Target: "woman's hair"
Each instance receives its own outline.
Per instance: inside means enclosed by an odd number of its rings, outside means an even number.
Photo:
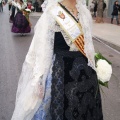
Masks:
[[[19,1],[23,3],[23,0],[21,0]]]
[[[116,0],[114,3],[115,6],[118,1]]]

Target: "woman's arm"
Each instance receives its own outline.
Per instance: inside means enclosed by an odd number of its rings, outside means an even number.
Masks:
[[[11,2],[13,6],[17,7],[19,5],[15,2],[13,1]]]
[[[13,2],[14,6],[18,8],[20,10],[22,10],[26,8],[27,6],[27,4],[25,2],[21,5],[18,3]]]

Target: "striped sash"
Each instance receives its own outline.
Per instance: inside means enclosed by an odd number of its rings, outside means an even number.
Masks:
[[[58,4],[57,6],[51,8],[51,13],[54,18],[60,26],[68,36],[70,39],[76,46],[82,54],[86,56],[85,52],[84,51],[84,36],[83,34],[82,27],[79,22],[78,24],[73,17],[65,10]]]
[[[86,56],[85,52],[84,51],[84,37],[85,36],[81,35],[77,37],[73,43],[74,43],[82,54]]]

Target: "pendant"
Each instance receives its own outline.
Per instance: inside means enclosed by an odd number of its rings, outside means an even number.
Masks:
[[[71,11],[74,15],[74,10],[72,10]]]

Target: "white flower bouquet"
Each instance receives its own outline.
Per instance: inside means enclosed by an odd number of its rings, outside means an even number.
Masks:
[[[25,12],[31,13],[31,10],[28,8],[24,10],[27,11]]]
[[[26,18],[28,21],[30,26],[32,26],[32,25],[29,19],[29,15],[31,12],[32,11],[28,8],[23,10],[23,14]]]
[[[27,8],[28,9],[24,9],[23,11],[23,15],[24,15],[28,17],[31,12],[31,10]]]
[[[96,67],[96,71],[98,79],[99,84],[103,86],[108,88],[108,83],[111,77],[112,73],[112,68],[111,64],[113,64],[109,61],[104,57],[103,57],[101,53],[96,53],[95,55]]]

